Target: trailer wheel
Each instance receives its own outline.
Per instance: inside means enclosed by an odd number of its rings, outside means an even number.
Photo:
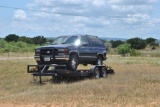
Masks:
[[[99,68],[96,67],[94,70],[94,77],[97,79],[101,78],[100,77],[100,72]]]
[[[106,78],[107,76],[107,71],[106,67],[103,67],[101,70],[101,77]]]

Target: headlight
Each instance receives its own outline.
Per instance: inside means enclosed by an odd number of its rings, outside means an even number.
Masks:
[[[68,49],[66,48],[62,48],[64,49],[58,49],[58,54],[61,55],[68,55]]]
[[[39,56],[40,54],[40,49],[36,49],[35,52],[35,56]]]
[[[40,53],[40,49],[34,51],[37,53]]]
[[[57,50],[63,52],[65,49],[59,49]]]

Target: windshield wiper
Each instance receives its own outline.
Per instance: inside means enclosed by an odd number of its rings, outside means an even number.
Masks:
[[[56,45],[58,43],[52,43],[52,45]]]
[[[61,44],[66,44],[66,42],[62,42]]]

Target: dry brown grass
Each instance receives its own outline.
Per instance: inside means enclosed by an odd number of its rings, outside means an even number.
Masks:
[[[35,53],[31,52],[26,53],[28,52],[18,53],[10,52],[8,53],[0,53],[0,60],[11,60],[18,59],[16,60],[23,59],[27,59],[25,60],[29,59],[33,59],[34,54]]]
[[[135,106],[139,107],[140,106],[159,107],[160,105],[160,58],[148,57],[128,57],[110,56],[106,62],[107,64],[112,66],[115,70],[116,74],[114,75],[108,75],[108,77],[104,79],[86,79],[79,81],[63,81],[56,83],[57,82],[52,82],[51,78],[43,78],[43,80],[46,83],[40,86],[37,81],[34,81],[31,75],[27,74],[26,68],[27,64],[35,64],[34,60],[4,60],[0,62],[0,103],[28,104],[41,104],[47,107],[53,106],[68,107],[108,107],[106,106],[114,107],[131,106],[135,107]]]

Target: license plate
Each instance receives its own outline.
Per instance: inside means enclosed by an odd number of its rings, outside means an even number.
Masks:
[[[50,61],[50,57],[44,57],[44,61]]]

